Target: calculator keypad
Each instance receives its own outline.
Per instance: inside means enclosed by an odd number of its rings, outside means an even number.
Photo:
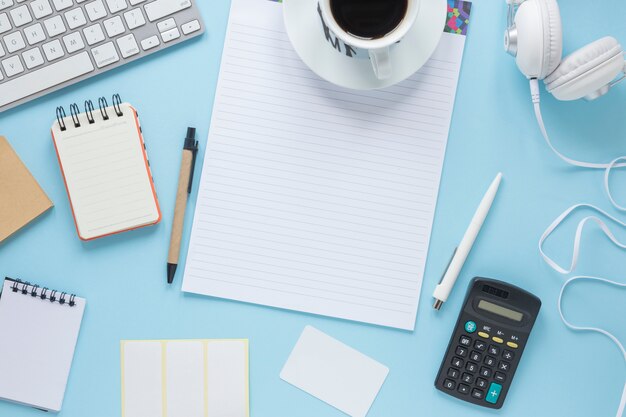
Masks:
[[[461,335],[457,340],[458,345],[449,347],[453,353],[443,383],[445,389],[480,402],[487,402],[495,405],[503,388],[503,384],[510,379],[512,362],[516,356],[513,348],[505,349],[503,344],[488,338],[488,334],[481,332],[468,334],[465,328],[466,333]]]

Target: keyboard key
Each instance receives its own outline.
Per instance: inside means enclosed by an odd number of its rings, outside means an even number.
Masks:
[[[474,376],[468,373],[463,373],[461,380],[465,383],[470,384],[472,384],[474,380]]]
[[[495,358],[490,356],[486,356],[484,362],[484,364],[490,367],[496,366],[495,365],[496,363],[496,359]]]
[[[475,389],[472,390],[472,397],[478,399],[483,399],[484,397],[484,391],[475,388]]]
[[[491,383],[487,395],[485,399],[488,402],[492,404],[496,404],[500,394],[502,386],[499,384],[495,383]]]
[[[40,23],[35,24],[24,29],[24,33],[26,37],[28,44],[31,45],[44,41],[46,38],[43,27]]]
[[[18,56],[13,56],[2,61],[2,65],[8,78],[18,74],[23,72],[24,70],[23,66]]]
[[[143,50],[148,50],[158,46],[160,42],[157,36],[155,35],[141,41],[141,45]]]
[[[119,57],[115,48],[113,42],[109,42],[102,45],[92,49],[92,53],[96,62],[97,67],[101,68],[116,62],[119,61]]]
[[[124,36],[117,39],[117,43],[120,51],[123,58],[127,58],[134,55],[138,54],[140,51],[134,36],[132,33],[128,35]]]
[[[21,6],[14,9],[10,12],[13,22],[16,27],[20,27],[32,22],[32,17],[26,5]]]
[[[199,21],[197,20],[193,20],[193,21],[186,23],[181,26],[183,34],[187,35],[194,32],[198,31],[201,27]]]
[[[146,1],[147,0],[129,0],[130,4],[133,6],[137,5]]]
[[[490,345],[488,350],[489,354],[494,356],[498,356],[500,352],[500,348],[499,347],[494,345]]]
[[[502,344],[505,341],[502,338],[494,336],[493,338],[492,336],[492,339],[494,342]]]
[[[468,362],[465,369],[470,372],[475,372],[478,370],[478,366],[477,364],[472,362]]]
[[[483,338],[488,339],[490,338],[489,334],[484,332],[478,332],[478,335]]]
[[[447,373],[448,377],[455,379],[457,379],[459,376],[460,371],[454,368],[449,368],[448,372]]]
[[[44,21],[44,25],[48,33],[49,37],[53,37],[59,34],[66,32],[66,28],[60,15],[57,15]]]
[[[503,382],[506,381],[506,375],[503,373],[499,372],[495,372],[494,377],[495,380],[499,382]]]
[[[463,384],[459,384],[458,391],[459,393],[464,394],[468,394],[470,389],[471,388],[467,385]]]
[[[503,361],[501,361],[498,366],[498,370],[505,372],[508,372],[510,369],[510,363]]]
[[[508,346],[514,349],[516,349],[520,346],[517,343],[513,342],[509,342],[511,341],[507,342],[507,346]]]
[[[105,20],[103,23],[108,36],[111,38],[125,32],[125,28],[120,16],[115,16],[115,17]]]
[[[491,369],[486,367],[482,367],[480,370],[480,376],[486,378],[490,378],[492,374],[492,370]]]
[[[44,52],[48,61],[52,61],[60,58],[64,56],[64,52],[59,40],[54,40],[54,41],[44,44],[43,47]]]
[[[457,367],[455,368],[460,368],[462,367],[464,362],[461,358],[455,357],[454,356],[451,362],[452,366]]]
[[[8,52],[11,53],[15,52],[26,47],[24,40],[20,32],[14,32],[4,37],[4,41]]]
[[[180,33],[178,29],[179,28],[175,28],[160,34],[164,43],[166,43],[176,39],[180,37]]]
[[[48,0],[33,0],[30,4],[35,18],[38,19],[51,15],[53,12],[52,8]]]
[[[482,378],[477,378],[476,381],[476,386],[483,389],[487,387],[487,380],[486,380]]]
[[[85,45],[79,32],[75,32],[70,34],[63,37],[63,41],[68,52],[69,53],[73,53],[84,48]]]
[[[73,6],[73,4],[72,0],[53,0],[54,6],[57,11],[61,11],[69,8]]]
[[[510,361],[513,359],[514,355],[514,353],[510,351],[506,350],[504,350],[502,354],[502,357],[507,360]]]
[[[470,338],[466,336],[461,336],[459,340],[459,343],[464,346],[470,346],[471,342],[471,338]]]
[[[144,7],[149,21],[153,22],[167,16],[175,13],[181,10],[191,7],[191,0],[181,0],[177,1],[165,0],[159,0],[146,4]]]
[[[39,48],[34,48],[22,53],[22,57],[28,69],[32,69],[44,64],[44,59]]]
[[[0,58],[4,56],[6,55],[4,54],[6,54],[2,45],[2,43],[0,43]]]
[[[65,17],[69,27],[72,30],[87,24],[87,21],[83,11],[81,8],[76,8],[65,13]]]
[[[7,14],[6,13],[2,13],[1,15],[0,13],[0,34],[7,32],[12,28]]]
[[[456,355],[460,356],[461,357],[466,357],[467,355],[467,349],[461,346],[458,346],[456,349]]]
[[[169,19],[168,19],[158,23],[157,25],[159,32],[164,32],[173,28],[176,27],[176,23],[174,19],[175,18],[171,18]]]
[[[93,45],[100,42],[105,40],[105,36],[100,24],[96,24],[83,29],[83,33],[88,44]]]
[[[46,66],[4,83],[0,84],[0,107],[14,102],[20,99],[42,91],[72,79],[88,73],[95,69],[87,52],[83,52],[78,54]]]
[[[143,13],[140,8],[137,8],[124,13],[124,17],[129,28],[131,30],[146,24],[145,17],[144,19]]]
[[[482,358],[482,354],[476,351],[472,351],[470,355],[470,358],[471,360],[476,362],[480,362]]]
[[[108,6],[111,13],[116,13],[127,8],[129,6],[128,5],[125,0],[106,0]]]
[[[476,340],[476,341],[474,344],[474,348],[475,348],[480,351],[485,351],[486,347],[487,347],[486,343],[480,340]]]
[[[453,381],[449,379],[445,379],[443,385],[446,389],[453,390],[456,386],[456,382]]]
[[[104,4],[101,0],[97,0],[92,2],[85,5],[85,9],[89,17],[92,22],[107,16],[107,13]]]
[[[14,5],[13,0],[0,0],[0,10],[4,10]]]

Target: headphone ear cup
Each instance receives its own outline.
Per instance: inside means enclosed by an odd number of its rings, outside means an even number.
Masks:
[[[516,62],[521,72],[528,78],[534,78],[543,79],[555,70],[559,65],[562,54],[562,28],[559,8],[556,0],[527,0],[520,5],[515,16],[514,24],[517,30],[517,49]]]
[[[564,58],[557,70],[544,80],[547,91],[553,94],[557,99],[566,101],[579,99],[585,97],[595,98],[607,92],[609,83],[616,78],[618,74],[624,70],[624,57],[622,47],[615,38],[605,37],[583,47]]]

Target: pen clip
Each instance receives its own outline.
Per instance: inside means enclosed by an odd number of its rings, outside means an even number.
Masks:
[[[446,273],[447,272],[458,249],[456,246],[443,273],[440,279],[439,284],[441,284]]]
[[[195,169],[196,159],[198,151],[198,141],[195,141],[193,148],[191,149],[192,153],[192,161],[190,169],[190,173],[188,187],[187,191],[189,195],[191,193],[194,174]]]

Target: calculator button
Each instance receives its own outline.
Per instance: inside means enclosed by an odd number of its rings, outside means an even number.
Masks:
[[[504,382],[506,379],[506,375],[503,373],[499,372],[495,372],[494,377],[495,380],[499,382]]]
[[[491,377],[492,373],[491,369],[484,367],[483,366],[480,370],[480,376],[487,378]]]
[[[474,346],[477,350],[482,351],[484,351],[485,350],[487,346],[485,342],[478,340],[474,343]]]
[[[502,361],[501,361],[498,366],[498,370],[506,372],[510,370],[510,365],[508,362]]]
[[[466,366],[466,370],[470,372],[475,372],[478,370],[478,366],[477,364],[472,362],[468,362]]]
[[[513,359],[514,355],[513,352],[506,350],[504,350],[502,354],[502,357],[507,360],[509,361]]]
[[[514,342],[507,342],[507,346],[512,347],[510,348],[516,349],[518,348],[518,344]]]
[[[473,333],[476,331],[477,327],[475,322],[470,320],[465,323],[465,331],[469,333]]]
[[[454,356],[451,362],[452,366],[457,367],[455,368],[460,368],[463,366],[464,362],[461,358],[455,357]]]
[[[498,356],[500,352],[500,348],[499,347],[494,345],[490,345],[488,350],[489,354],[494,356]]]
[[[477,362],[481,362],[480,361],[482,357],[482,354],[476,351],[472,351],[470,356],[470,360]]]
[[[490,335],[487,333],[483,332],[478,332],[477,335],[483,338],[488,339],[490,338]]]
[[[461,336],[460,339],[459,343],[464,346],[470,346],[471,342],[471,338],[470,338],[466,336]]]
[[[457,353],[455,354],[462,357],[466,357],[467,355],[467,349],[461,346],[458,346],[455,352]]]
[[[484,397],[484,391],[475,388],[475,389],[472,390],[472,397],[476,398],[477,399],[483,399]]]
[[[457,379],[459,375],[460,371],[454,368],[449,368],[449,369],[447,373],[448,377],[455,379]]]
[[[494,342],[502,344],[505,341],[502,338],[498,337],[493,337],[492,339]]]
[[[445,379],[443,383],[443,386],[448,389],[451,390],[452,390],[456,387],[456,383],[453,381],[449,379]]]
[[[467,385],[463,384],[459,384],[458,391],[459,393],[464,394],[468,394],[470,389],[471,388]]]
[[[464,373],[461,379],[464,383],[471,384],[474,382],[474,376],[468,373]]]
[[[490,356],[486,356],[484,360],[484,364],[491,367],[495,366],[496,362],[496,360],[495,358]]]
[[[487,386],[487,380],[486,380],[482,378],[477,378],[476,381],[476,386],[479,388],[486,388]]]
[[[488,390],[485,400],[488,402],[492,404],[496,404],[500,394],[502,387],[500,384],[495,383],[491,383],[491,384]]]

